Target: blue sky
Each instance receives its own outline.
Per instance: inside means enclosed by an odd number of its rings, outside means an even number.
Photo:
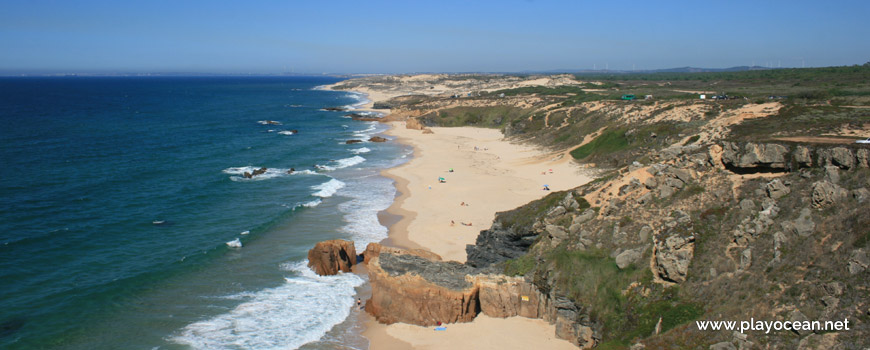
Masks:
[[[512,1],[250,1],[52,1],[32,0],[0,3],[0,72],[158,72],[279,73],[286,70],[298,73],[384,73],[545,70],[554,69],[654,69],[686,66],[725,67],[754,64],[786,67],[848,65],[870,61],[870,1]]]

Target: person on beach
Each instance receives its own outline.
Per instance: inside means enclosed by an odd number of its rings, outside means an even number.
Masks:
[[[462,201],[460,205],[462,206],[466,206],[466,204],[463,200],[463,203]]]
[[[450,226],[455,226],[455,222],[452,220],[451,219]]]
[[[358,307],[360,307],[360,309],[362,308],[361,305],[361,300],[359,297],[356,302]]]

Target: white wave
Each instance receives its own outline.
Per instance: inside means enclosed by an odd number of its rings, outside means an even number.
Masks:
[[[281,286],[260,291],[227,296],[229,300],[245,300],[229,312],[186,326],[176,335],[169,339],[175,343],[187,345],[195,349],[295,349],[305,344],[322,338],[333,326],[342,322],[349,316],[354,304],[355,288],[363,284],[365,280],[354,274],[342,274],[331,276],[318,276],[306,266],[305,261],[283,264],[282,268],[296,272],[297,276],[285,278],[285,283]]]
[[[356,245],[363,247],[372,242],[378,242],[387,237],[388,231],[386,227],[380,224],[377,214],[391,205],[395,197],[395,188],[391,180],[374,174],[367,176],[348,180],[347,190],[342,191],[342,195],[352,199],[338,205],[338,210],[344,214],[343,218],[346,223],[340,230],[351,235]]]
[[[328,181],[319,185],[312,186],[310,189],[319,190],[312,195],[319,197],[324,198],[333,196],[337,191],[344,187],[345,187],[345,183],[333,178]]]
[[[361,163],[367,160],[359,155],[348,158],[341,159],[331,162],[335,165],[318,165],[317,168],[324,170],[331,171],[348,167],[356,165]]]
[[[314,207],[318,205],[323,201],[319,198],[312,201],[301,204],[300,206],[305,207]]]
[[[227,242],[226,241],[226,245],[231,248],[242,248],[242,243],[241,243],[239,238],[237,238],[231,241]]]
[[[279,131],[278,134],[285,135],[294,135],[297,133],[293,131]]]
[[[247,235],[251,233],[249,232],[251,231],[247,230],[240,233],[242,235]]]
[[[267,120],[262,120],[257,122],[258,123],[262,125],[282,125],[282,123],[277,121]]]
[[[349,150],[353,153],[358,154],[367,153],[371,151],[372,150],[366,147],[362,147],[362,148],[353,149]]]

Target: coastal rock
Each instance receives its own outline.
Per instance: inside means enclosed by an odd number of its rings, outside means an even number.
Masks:
[[[855,165],[855,158],[850,149],[843,147],[837,147],[830,150],[830,161],[831,165],[834,165],[847,170],[853,168]]]
[[[375,136],[371,138],[368,140],[371,142],[386,142],[387,140],[386,138],[378,136]]]
[[[742,169],[787,169],[787,162],[788,148],[782,145],[776,144],[759,144],[748,142],[742,145],[735,142],[723,142],[722,162],[728,167]]]
[[[416,118],[408,118],[405,124],[407,129],[418,130],[422,130],[426,129],[425,125],[418,119]]]
[[[361,140],[348,140],[347,139],[346,144],[352,144],[364,142]]]
[[[531,245],[535,243],[539,235],[532,230],[528,230],[512,227],[507,229],[503,227],[501,222],[497,220],[493,223],[490,229],[480,231],[475,244],[466,246],[467,258],[466,264],[476,267],[487,267],[510,259],[514,259],[518,258],[526,253]]]
[[[673,235],[663,240],[657,241],[655,245],[654,261],[657,275],[661,278],[668,281],[679,283],[685,281],[687,275],[689,264],[693,258],[694,250],[694,236],[684,237]]]
[[[366,115],[356,114],[358,113],[354,113],[346,115],[346,117],[350,117],[352,120],[361,121],[379,121],[383,118],[378,117],[374,117]]]
[[[535,286],[520,277],[486,275],[478,278],[475,282],[479,287],[480,309],[486,316],[504,318],[508,317],[519,316],[530,318],[544,318],[546,296],[541,294]]]
[[[793,154],[792,159],[796,162],[799,167],[812,167],[813,164],[811,151],[807,147],[803,146],[797,146]]]
[[[818,181],[813,184],[812,191],[812,206],[815,208],[824,208],[832,205],[836,202],[841,201],[846,198],[847,194],[846,190],[828,181]]]
[[[252,172],[244,172],[243,175],[246,178],[252,178],[255,176],[260,175],[265,173],[268,169],[264,167],[260,167],[262,168],[256,169]]]
[[[437,261],[441,261],[442,257],[435,253],[421,249],[402,249],[384,246],[378,243],[369,243],[362,254],[364,263],[368,264],[371,259],[378,256],[382,253],[401,254],[405,254],[418,256],[428,260]]]
[[[870,149],[864,148],[863,148],[856,151],[856,162],[858,167],[861,167],[866,168],[870,167]]]
[[[615,261],[619,269],[624,269],[637,261],[642,255],[641,251],[638,249],[633,249],[631,250],[627,250],[623,252],[616,256]]]
[[[766,190],[769,197],[773,199],[778,199],[790,193],[790,189],[779,179],[775,179],[771,181],[766,185]]]
[[[356,250],[352,241],[340,240],[330,240],[317,243],[308,253],[309,266],[319,275],[337,275],[339,271],[344,272],[350,272],[352,267],[356,262]]]
[[[848,271],[851,275],[855,275],[865,271],[870,265],[870,259],[862,247],[862,249],[853,250],[848,263]]]
[[[815,228],[815,224],[812,219],[811,212],[810,208],[805,208],[801,210],[800,215],[797,220],[791,221],[785,221],[781,223],[781,227],[784,231],[793,233],[798,235],[802,237],[806,237],[812,234]]]
[[[342,107],[327,107],[322,110],[326,111],[345,111],[346,109]]]
[[[465,277],[475,271],[472,267],[455,262],[432,261],[415,255],[383,253],[368,262],[368,273],[373,296],[366,303],[365,310],[380,322],[388,324],[399,322],[431,327],[439,322],[447,323],[470,322],[476,316],[479,308],[478,301],[479,288]]]

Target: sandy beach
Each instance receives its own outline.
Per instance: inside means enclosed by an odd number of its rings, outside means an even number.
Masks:
[[[432,128],[434,134],[424,134],[419,130],[407,129],[403,122],[393,122],[387,134],[398,141],[414,146],[414,158],[402,166],[384,171],[384,175],[395,180],[401,194],[387,211],[402,218],[390,228],[388,243],[402,247],[424,248],[439,254],[446,260],[466,261],[465,246],[474,243],[479,232],[490,227],[496,212],[510,210],[554,191],[570,189],[590,181],[564,152],[544,152],[531,146],[507,142],[499,130],[467,127],[453,128]],[[431,328],[404,324],[382,325],[366,314],[366,330],[364,334],[371,342],[370,349],[497,349],[522,348],[575,349],[569,342],[555,338],[555,328],[544,321],[519,317],[501,319],[480,315],[471,323],[447,325],[447,331],[435,331]],[[544,190],[546,184],[551,191]]]

